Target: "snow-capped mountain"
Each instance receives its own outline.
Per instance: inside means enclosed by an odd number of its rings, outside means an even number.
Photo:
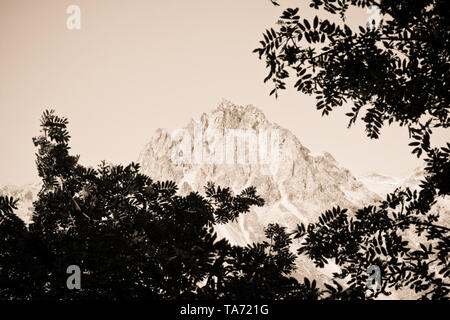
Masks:
[[[403,177],[391,177],[375,173],[371,173],[358,177],[359,180],[371,190],[379,195],[383,200],[387,194],[392,192],[398,188],[409,188],[413,190],[419,189],[420,183],[425,178],[425,165],[415,168],[412,173]],[[431,213],[438,213],[440,217],[439,220],[442,225],[450,226],[450,199],[447,197],[438,197],[436,203],[431,210]]]
[[[0,186],[0,195],[4,195],[11,196],[15,199],[19,200],[15,212],[19,218],[21,218],[28,225],[31,221],[33,210],[33,204],[41,187],[41,183],[34,183],[21,186],[16,186],[10,185],[4,186]]]
[[[216,228],[219,236],[227,238],[231,243],[243,245],[264,240],[264,227],[271,223],[277,223],[291,230],[300,222],[310,222],[317,221],[319,215],[325,210],[338,205],[352,210],[385,198],[386,194],[401,186],[416,187],[423,176],[423,168],[419,168],[406,178],[394,178],[373,173],[357,179],[350,171],[340,166],[330,153],[313,154],[288,130],[270,122],[260,110],[253,106],[237,106],[224,100],[214,111],[202,114],[199,120],[192,120],[183,128],[170,133],[163,129],[158,129],[140,154],[138,162],[142,165],[143,172],[155,180],[173,180],[179,185],[181,194],[185,194],[193,190],[201,192],[208,181],[224,187],[231,187],[236,193],[250,185],[256,187],[257,191],[265,200],[265,206],[253,208],[251,212],[240,216],[235,223],[220,226]],[[308,277],[315,279],[320,283],[329,282],[334,272],[338,271],[338,267],[331,262],[323,269],[317,269],[309,259],[301,255],[297,260],[297,271],[294,276],[299,278]],[[444,223],[448,223],[450,203],[438,203],[438,210],[444,213]],[[395,293],[390,298],[413,298],[415,294],[406,289]],[[270,147],[271,157],[265,157]]]
[[[352,208],[371,203],[380,197],[371,191],[353,176],[349,170],[341,167],[329,153],[314,155],[288,130],[270,122],[260,110],[253,106],[237,106],[224,100],[214,111],[202,114],[198,121],[193,120],[185,127],[173,133],[160,129],[153,135],[141,154],[138,161],[142,166],[143,172],[155,180],[173,180],[179,184],[181,193],[185,193],[194,190],[201,192],[209,180],[217,185],[231,187],[236,193],[249,186],[255,186],[258,193],[267,201],[263,208],[254,208],[251,213],[241,216],[236,223],[218,227],[218,233],[236,244],[244,244],[264,239],[263,229],[267,224],[276,222],[291,229],[299,222],[312,222],[325,210],[337,205],[348,208]],[[254,150],[267,152],[268,145],[277,155],[266,161]],[[239,142],[227,137],[235,135],[241,140],[241,152],[246,156],[238,160]],[[234,158],[222,153],[231,150],[236,151]],[[251,156],[252,152],[258,155],[257,159]],[[257,139],[265,134],[266,138]]]
[[[253,106],[237,106],[225,100],[217,108],[208,113],[202,114],[199,120],[191,120],[185,127],[170,133],[163,129],[158,129],[141,152],[138,161],[141,165],[142,171],[156,181],[172,180],[178,184],[180,194],[184,195],[192,191],[203,192],[205,184],[210,181],[223,187],[229,187],[237,193],[249,186],[254,186],[265,201],[265,206],[252,208],[251,212],[240,216],[236,222],[216,227],[219,237],[225,237],[233,244],[244,245],[265,240],[263,229],[270,223],[278,223],[292,231],[299,222],[315,222],[323,211],[338,205],[352,210],[375,202],[384,198],[386,194],[401,186],[416,188],[424,174],[423,168],[417,168],[412,174],[405,177],[393,177],[372,173],[357,178],[348,170],[340,166],[330,153],[313,154],[288,130],[270,122],[260,110]],[[30,223],[33,210],[32,202],[35,200],[41,184],[37,183],[19,187],[13,186],[0,186],[0,194],[12,196],[19,200],[17,215],[27,223]],[[295,276],[300,278],[307,277],[317,280],[319,284],[325,281],[329,282],[333,272],[338,270],[336,266],[330,263],[323,269],[318,270],[308,258],[302,256],[297,259],[298,270]],[[450,199],[439,199],[436,208],[440,213],[445,225],[450,225]],[[412,298],[408,293],[400,293],[390,297]]]
[[[421,180],[423,180],[425,174],[424,165],[416,168],[413,172],[403,177],[396,177],[384,175],[378,173],[372,172],[357,177],[360,181],[366,185],[369,189],[378,194],[382,196],[395,190],[396,188],[401,187],[417,188],[419,185]]]

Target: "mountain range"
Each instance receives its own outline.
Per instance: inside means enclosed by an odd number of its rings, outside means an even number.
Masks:
[[[250,214],[242,215],[237,222],[218,227],[217,232],[233,243],[243,245],[264,239],[263,228],[269,223],[276,222],[289,228],[295,227],[298,222],[313,222],[322,211],[336,205],[348,208],[353,208],[379,200],[378,195],[353,176],[349,170],[341,167],[329,153],[318,155],[313,154],[288,130],[270,122],[260,110],[253,106],[237,106],[227,101],[222,101],[216,109],[209,113],[203,113],[199,120],[192,120],[183,128],[174,133],[170,133],[163,129],[158,129],[144,148],[138,160],[142,167],[143,172],[155,180],[173,180],[179,185],[181,195],[193,190],[201,192],[208,181],[223,187],[230,187],[236,194],[249,186],[255,186],[259,195],[265,200],[265,207],[254,208]],[[256,161],[250,159],[251,137],[261,133],[266,134],[266,144],[261,143],[261,139],[252,139],[257,146],[253,149],[263,149],[273,141],[269,134],[276,135],[277,145],[269,153],[276,151],[279,155],[265,162],[260,155]],[[236,150],[234,161],[224,161],[223,150]],[[174,155],[181,151],[189,155],[187,161],[174,161]],[[245,146],[241,149],[246,158],[238,162],[239,140]],[[236,140],[226,138],[237,134]],[[193,159],[196,152],[201,159]]]
[[[163,129],[158,129],[150,139],[138,158],[142,171],[154,180],[171,180],[177,183],[181,196],[195,190],[202,193],[207,182],[212,182],[222,187],[229,187],[236,193],[250,186],[256,187],[258,193],[265,201],[265,206],[253,208],[249,213],[242,215],[235,222],[215,227],[219,237],[226,237],[232,244],[243,245],[264,240],[264,227],[271,223],[277,223],[291,230],[300,222],[315,222],[323,211],[337,205],[351,210],[380,201],[388,193],[401,186],[416,188],[424,173],[423,168],[418,168],[406,177],[392,177],[374,173],[356,177],[347,169],[339,165],[330,153],[314,154],[306,147],[302,145],[298,138],[287,129],[269,121],[261,110],[251,105],[245,106],[237,106],[228,101],[222,101],[217,108],[208,113],[203,113],[199,120],[192,119],[185,127],[170,133]],[[0,194],[8,194],[20,199],[19,208],[16,213],[27,223],[31,222],[32,204],[41,185],[37,183],[21,187],[7,186],[0,187]],[[298,259],[296,277],[303,278],[304,276],[315,279],[320,283],[329,280],[338,268],[330,262],[325,269],[318,270],[309,259],[303,256]],[[443,200],[437,204],[445,223],[450,225],[450,204],[448,200]],[[394,297],[410,297],[401,294]]]

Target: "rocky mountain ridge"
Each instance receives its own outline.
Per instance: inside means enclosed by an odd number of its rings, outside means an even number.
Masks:
[[[288,130],[268,121],[263,113],[254,106],[237,106],[226,100],[210,113],[203,113],[198,121],[191,120],[187,126],[171,134],[163,129],[158,129],[142,152],[138,160],[144,173],[156,180],[174,180],[180,187],[180,192],[184,194],[192,190],[201,191],[209,180],[217,185],[231,187],[236,193],[251,185],[256,187],[257,191],[266,201],[264,208],[255,208],[251,214],[243,215],[236,223],[229,226],[221,226],[218,230],[219,234],[228,238],[233,243],[242,245],[250,242],[262,240],[263,236],[262,229],[269,223],[277,222],[292,229],[299,222],[312,222],[324,210],[336,205],[349,208],[354,208],[378,200],[379,196],[354,177],[349,170],[342,168],[330,154],[314,155]],[[228,150],[226,146],[222,146],[217,141],[234,142],[227,139],[228,130],[239,130],[245,133],[238,138],[245,140],[245,161],[230,163],[213,159],[220,159],[221,150]],[[251,142],[256,140],[258,149],[264,149],[261,140],[253,139],[247,132],[278,134],[278,139],[270,139],[268,134],[266,141],[272,143],[270,152],[277,151],[279,157],[274,157],[274,161],[250,161]],[[199,152],[196,147],[201,149],[200,153],[209,161],[195,161],[192,155]],[[189,155],[188,159],[173,159],[180,152]],[[231,148],[239,149],[239,140]]]
[[[144,148],[138,159],[143,172],[156,181],[172,180],[178,184],[180,195],[185,195],[191,191],[203,193],[205,184],[210,181],[223,187],[229,187],[237,193],[249,186],[254,186],[265,201],[265,206],[253,208],[249,213],[240,216],[236,222],[216,227],[219,237],[226,237],[232,244],[244,245],[265,240],[263,229],[270,223],[277,223],[291,230],[300,222],[315,222],[323,211],[338,205],[352,210],[373,203],[384,198],[386,194],[401,186],[416,188],[424,173],[423,168],[417,168],[412,174],[405,177],[391,177],[373,173],[356,178],[348,169],[341,167],[330,153],[313,154],[307,147],[303,146],[297,137],[288,130],[270,122],[260,110],[253,106],[238,106],[224,100],[216,109],[204,114],[197,120],[192,119],[185,127],[170,133],[163,129],[158,129]],[[0,187],[0,194],[7,194],[20,200],[17,214],[28,224],[31,220],[33,208],[32,204],[40,188],[40,183],[20,187],[8,186]],[[318,270],[308,258],[301,256],[297,261],[298,269],[295,276],[299,278],[308,277],[316,280],[320,283],[329,282],[332,276],[338,269],[334,264],[330,263],[323,269]],[[443,224],[450,225],[450,201],[446,199],[439,199],[436,208],[441,213]],[[413,298],[410,292],[395,293],[391,298]]]

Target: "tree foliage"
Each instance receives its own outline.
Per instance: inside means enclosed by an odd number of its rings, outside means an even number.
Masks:
[[[292,76],[295,80],[294,87],[301,93],[316,96],[316,108],[325,116],[338,107],[349,106],[349,128],[359,118],[365,123],[367,136],[378,139],[382,125],[395,123],[407,127],[411,138],[412,153],[419,157],[424,155],[426,175],[418,190],[398,189],[377,205],[368,206],[351,213],[338,207],[326,211],[315,224],[298,226],[295,237],[302,240],[299,254],[306,254],[321,268],[332,259],[342,270],[335,275],[335,286],[327,285],[327,293],[334,298],[352,298],[375,297],[382,293],[388,295],[394,289],[409,287],[425,298],[443,298],[448,296],[450,288],[449,229],[439,224],[439,215],[432,210],[438,198],[448,196],[450,191],[450,143],[440,148],[431,147],[432,129],[449,127],[449,42],[450,28],[447,22],[450,8],[444,0],[399,1],[395,0],[310,0],[310,7],[320,12],[338,16],[337,23],[317,15],[311,19],[302,18],[299,8],[284,10],[276,28],[265,30],[259,47],[254,50],[266,63],[269,72],[264,81],[273,81],[274,87],[270,94],[277,96],[280,90],[286,89],[286,80]],[[355,30],[354,26],[349,25],[346,16],[350,8],[364,9],[376,5],[380,10],[382,22],[378,28],[371,21]],[[367,288],[367,268],[371,265],[378,265],[382,271],[382,289],[376,292]],[[280,1],[271,1],[278,6]],[[417,239],[411,241],[411,234]]]
[[[312,19],[302,19],[298,8],[285,10],[281,17],[279,30],[270,29],[265,32],[260,47],[254,50],[265,60],[269,73],[265,81],[273,80],[274,86],[271,94],[278,94],[278,91],[286,88],[285,79],[292,74],[296,78],[295,87],[298,91],[307,94],[315,94],[317,102],[316,107],[325,115],[348,101],[354,103],[351,112],[347,113],[350,119],[349,125],[353,124],[364,109],[366,113],[362,118],[366,125],[367,134],[373,138],[378,137],[380,129],[384,123],[396,122],[409,128],[412,133],[426,135],[426,129],[439,126],[448,127],[449,41],[450,29],[447,22],[449,10],[445,0],[427,0],[409,1],[381,0],[377,2],[373,0],[312,0],[310,6],[319,11],[337,14],[342,18],[340,24],[317,16]],[[358,30],[353,30],[346,22],[345,15],[351,6],[362,9],[374,5],[380,8],[383,20],[379,28],[360,26]],[[427,121],[420,123],[424,115]]]
[[[55,115],[54,111],[45,111],[41,119],[42,135],[33,139],[38,150],[36,163],[43,185],[34,204],[32,222],[28,227],[13,213],[17,200],[0,196],[0,232],[2,251],[0,258],[1,282],[0,299],[163,299],[266,298],[286,298],[292,296],[292,288],[299,291],[294,295],[312,299],[319,289],[306,287],[291,277],[295,256],[290,250],[291,240],[285,229],[277,225],[270,225],[265,233],[270,241],[244,247],[232,245],[225,239],[218,239],[214,226],[234,221],[242,214],[249,212],[251,206],[263,206],[264,200],[258,196],[254,187],[250,187],[235,196],[230,189],[207,183],[204,196],[192,191],[188,196],[177,196],[177,185],[172,181],[156,182],[139,172],[139,164],[132,163],[126,166],[102,163],[96,168],[87,168],[78,163],[79,157],[69,154],[68,120]],[[82,271],[81,290],[70,290],[66,287],[67,269],[71,265],[78,265]]]

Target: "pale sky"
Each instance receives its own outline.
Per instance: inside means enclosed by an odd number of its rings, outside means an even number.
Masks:
[[[102,160],[125,164],[136,160],[141,150],[157,128],[172,130],[184,127],[188,121],[214,109],[223,97],[239,105],[252,104],[262,110],[270,120],[292,131],[304,146],[315,152],[329,151],[340,164],[356,174],[372,171],[390,175],[405,175],[421,163],[410,152],[406,129],[393,126],[382,130],[382,139],[370,141],[364,134],[362,124],[347,130],[346,110],[337,110],[324,119],[315,108],[314,98],[298,94],[294,88],[289,88],[277,99],[268,96],[272,86],[262,83],[266,74],[265,65],[252,51],[257,46],[265,29],[274,26],[284,7],[299,6],[300,1],[280,1],[282,7],[274,7],[269,0],[192,0],[186,1],[176,0],[0,0],[0,185],[33,183],[38,180],[35,165],[35,150],[31,138],[39,134],[39,118],[45,108],[55,108],[58,114],[69,118],[72,152],[81,155],[81,164],[96,165]],[[70,30],[66,28],[67,8],[72,3],[81,8],[81,30]],[[434,139],[440,144],[447,140],[443,133]],[[365,21],[366,15],[362,15],[351,19]]]

